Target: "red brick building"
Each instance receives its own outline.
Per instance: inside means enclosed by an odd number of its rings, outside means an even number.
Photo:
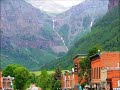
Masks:
[[[3,77],[2,75],[2,71],[0,69],[0,90],[4,89],[7,90],[13,90],[13,82],[14,78],[9,76],[7,77]]]
[[[76,55],[73,59],[74,67],[72,70],[73,71],[66,71],[64,75],[63,75],[61,80],[62,82],[62,90],[66,90],[64,89],[68,90],[72,90],[70,89],[78,90],[74,88],[77,88],[74,86],[78,86],[76,85],[80,84],[84,82],[84,78],[80,79],[80,77],[78,77],[78,72],[80,72],[79,66],[79,62],[84,58],[87,56],[84,54],[80,54]]]
[[[3,88],[6,90],[13,90],[13,83],[14,77],[7,76],[9,77],[2,77],[3,79]]]
[[[111,89],[112,90],[113,88],[117,88],[120,86],[118,85],[120,81],[120,52],[101,52],[103,53],[98,53],[90,57],[91,61],[91,79],[92,87],[98,89],[96,88],[105,87],[103,86],[107,83],[110,85]]]
[[[2,71],[0,69],[0,90],[2,90],[2,85],[3,87],[2,82]]]
[[[80,54],[76,55],[73,59],[74,65],[74,74],[76,74],[78,76],[79,71],[80,73],[80,68],[79,64],[81,60],[85,58],[87,55],[88,54]],[[84,83],[85,82],[84,77],[82,78],[78,77],[78,82],[80,84]]]
[[[74,88],[74,85],[78,84],[78,75],[77,75],[72,72],[68,71],[66,71],[65,75],[62,76],[62,90],[66,90],[64,89],[69,90]]]

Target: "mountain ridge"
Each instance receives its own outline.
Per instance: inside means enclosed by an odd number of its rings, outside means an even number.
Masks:
[[[78,54],[84,54],[88,53],[88,52],[92,47],[96,46],[102,48],[102,51],[108,51],[106,52],[112,51],[116,51],[120,52],[120,47],[119,49],[120,41],[120,35],[119,33],[120,29],[119,31],[120,26],[119,23],[120,25],[119,13],[120,7],[120,3],[118,3],[118,6],[114,7],[110,10],[108,10],[107,14],[102,18],[97,21],[96,24],[94,24],[91,30],[91,32],[90,32],[85,35],[75,43],[75,44],[68,53],[67,55],[61,58],[60,58],[53,63],[46,64],[43,68],[47,67],[46,66],[50,68],[48,69],[52,69],[57,66],[56,65],[62,68],[62,69],[66,69],[66,68],[68,69],[72,67],[73,67],[73,62],[72,64],[73,58],[74,56]]]
[[[55,28],[66,41],[65,42],[68,47],[71,48],[77,40],[79,40],[85,33],[90,32],[91,26],[92,25],[97,21],[97,19],[101,18],[102,16],[106,14],[108,5],[108,1],[107,0],[103,1],[97,0],[90,0],[92,1],[86,0],[88,1],[85,1],[75,6],[74,6],[69,10],[62,14],[58,15],[54,18],[55,20]]]
[[[46,62],[48,62],[55,59],[58,55],[56,52],[64,52],[64,47],[60,39],[54,31],[52,27],[52,24],[51,17],[50,17],[43,12],[35,8],[23,0],[2,0],[0,1],[1,5],[1,17],[0,21],[1,23],[0,27],[1,31],[1,44],[0,48],[1,48],[0,56],[2,61],[1,62],[2,68],[4,68],[7,64],[14,63],[18,63],[32,70],[39,69]],[[53,51],[54,46],[55,47],[58,46],[62,48],[60,49]]]
[[[64,14],[62,14],[62,18],[61,19],[61,15],[55,18],[53,18],[49,16],[44,13],[44,12],[34,8],[33,6],[23,0],[10,0],[12,1],[5,0],[1,0],[1,8],[2,12],[0,21],[1,23],[1,27],[0,25],[1,31],[1,56],[0,55],[2,62],[1,64],[3,69],[7,64],[17,63],[22,65],[26,67],[30,70],[38,70],[45,66],[47,64],[45,63],[53,62],[57,60],[57,58],[63,57],[67,53],[65,45],[70,49],[69,43],[68,39],[72,39],[70,40],[74,39],[68,35],[71,31],[71,34],[75,32],[76,31],[73,26],[73,31],[68,25],[69,21],[70,22],[69,26],[70,25],[77,27],[80,25],[85,27],[90,26],[87,28],[90,28],[91,22],[90,20],[88,24],[87,20],[90,19],[91,21],[91,18],[87,18],[83,16],[81,18],[81,15],[79,16],[80,12],[79,8],[78,11],[74,9],[75,10],[71,10],[72,17],[73,17],[71,21],[70,18],[71,18],[70,16],[67,20],[67,24],[66,22],[61,22],[62,26],[55,26],[55,28],[53,28],[53,24],[57,24],[58,23],[53,23],[53,19],[55,20],[55,19],[59,17],[61,20],[64,16]],[[76,39],[79,39],[81,37],[79,33],[78,35],[75,36]],[[84,24],[82,25],[83,22],[80,22],[83,18],[86,19],[82,21],[84,21]],[[69,16],[70,10],[69,11],[66,15],[65,17]],[[87,12],[86,16],[88,13],[87,9],[85,9],[85,13]],[[79,17],[74,17],[75,13]],[[80,27],[76,29],[79,31],[80,29]],[[106,4],[103,4],[103,6],[106,6]],[[85,28],[84,30],[90,30]],[[71,42],[71,45],[73,45],[73,42]],[[84,7],[82,10],[84,11]],[[77,6],[80,8],[82,7]],[[91,9],[90,7],[89,12]],[[71,22],[75,21],[74,22],[74,23]],[[82,32],[81,30],[80,34]],[[105,10],[107,9],[106,7]],[[61,28],[56,28],[59,27]],[[75,40],[74,43],[76,42]]]

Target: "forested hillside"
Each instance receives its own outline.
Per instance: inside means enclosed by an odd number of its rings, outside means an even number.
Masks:
[[[120,9],[120,5],[116,7],[109,11],[108,12],[105,16],[98,21],[92,28],[90,33],[88,33],[80,39],[68,53],[65,57],[61,58],[56,62],[54,63],[48,64],[48,68],[49,67],[53,68],[55,65],[58,65],[65,69],[70,67],[71,64],[72,66],[72,59],[76,54],[87,53],[90,48],[97,45],[101,47],[103,51],[120,51],[120,46],[119,48],[120,42],[120,33],[119,35],[120,29],[120,15],[119,11]],[[53,67],[51,67],[52,65]]]

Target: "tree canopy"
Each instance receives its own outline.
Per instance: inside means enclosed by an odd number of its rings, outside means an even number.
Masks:
[[[26,90],[24,89],[26,88],[29,81],[30,75],[29,71],[25,68],[23,67],[19,67],[15,69],[14,72],[15,82],[14,83],[16,87],[16,89],[22,90]]]
[[[11,64],[7,65],[5,69],[2,71],[2,75],[6,77],[9,76],[13,77],[14,75],[14,70],[18,67],[22,67],[20,65],[16,64]]]
[[[16,64],[12,64],[10,65],[6,65],[8,66],[4,69],[2,74],[4,74],[2,75],[7,77],[8,76],[14,77],[14,89],[25,90],[30,83],[30,74],[28,70],[24,67]]]
[[[42,70],[40,75],[38,76],[37,81],[37,86],[41,87],[43,90],[46,90],[51,88],[51,81],[50,74],[49,76],[46,70]]]
[[[61,86],[60,82],[61,83],[60,81],[62,73],[59,67],[58,66],[55,68],[55,72],[52,76],[52,90],[58,90],[56,89],[61,87]]]
[[[98,45],[94,46],[88,51],[88,54],[86,58],[82,59],[82,62],[81,60],[79,64],[80,66],[80,71],[79,76],[82,77],[84,76],[85,78],[85,83],[89,84],[90,80],[91,70],[91,62],[89,58],[91,58],[89,57],[99,52],[97,51],[102,49],[100,47],[99,45]]]

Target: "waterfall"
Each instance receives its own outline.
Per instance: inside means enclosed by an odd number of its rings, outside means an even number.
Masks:
[[[94,26],[93,25],[94,19],[93,19],[90,24],[90,27]]]
[[[53,21],[53,29],[58,36],[61,40],[63,44],[67,51],[68,51],[68,47],[67,47],[63,38],[55,29],[55,24],[54,26],[55,20],[51,20]]]
[[[91,20],[90,28],[91,26],[92,28],[93,23]]]

